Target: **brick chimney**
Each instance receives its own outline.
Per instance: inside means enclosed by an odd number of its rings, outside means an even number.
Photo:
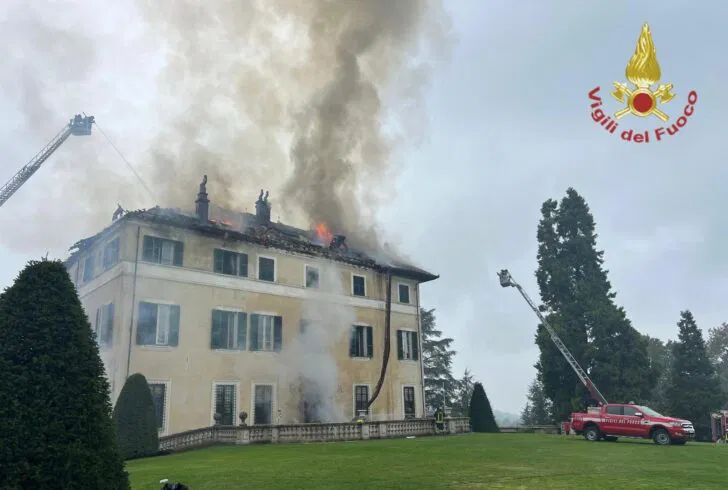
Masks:
[[[199,192],[197,198],[195,202],[196,206],[196,214],[200,221],[207,223],[209,220],[209,203],[210,203],[206,189],[207,175],[204,175],[202,182],[199,187]]]
[[[265,190],[265,192],[261,189],[259,197],[255,204],[256,204],[256,217],[258,224],[266,225],[270,223],[271,211],[271,205],[268,200],[269,192]]]

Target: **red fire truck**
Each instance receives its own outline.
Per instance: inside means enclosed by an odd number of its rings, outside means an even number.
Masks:
[[[583,435],[588,441],[597,441],[601,440],[616,441],[618,437],[653,439],[655,443],[662,445],[673,444],[684,444],[695,437],[695,431],[691,421],[665,416],[647,407],[634,404],[606,404],[598,407],[591,407],[585,412],[576,412],[571,414],[570,423],[571,429],[579,435]]]

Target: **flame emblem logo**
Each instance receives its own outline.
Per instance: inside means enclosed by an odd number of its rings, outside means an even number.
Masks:
[[[611,95],[620,102],[627,106],[613,114],[616,120],[620,119],[630,113],[639,117],[655,116],[665,123],[670,117],[658,108],[658,104],[666,104],[676,96],[672,91],[673,85],[669,83],[660,85],[652,92],[651,87],[658,83],[661,77],[661,72],[649,26],[646,22],[642,28],[634,53],[628,63],[625,72],[626,78],[635,88],[631,88],[624,82],[613,82],[615,90]]]

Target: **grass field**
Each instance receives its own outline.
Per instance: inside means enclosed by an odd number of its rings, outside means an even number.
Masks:
[[[728,482],[728,446],[698,443],[676,446],[659,447],[648,441],[589,442],[577,437],[525,434],[468,434],[458,436],[298,445],[223,446],[128,462],[127,469],[131,476],[133,489],[160,489],[159,480],[164,478],[185,483],[193,490],[250,488],[271,489],[354,489],[509,488],[660,488],[701,489],[725,487]]]

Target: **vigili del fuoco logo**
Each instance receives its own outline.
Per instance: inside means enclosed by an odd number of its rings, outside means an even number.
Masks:
[[[596,87],[587,94],[591,102],[591,116],[594,121],[610,134],[619,134],[622,140],[638,143],[648,143],[652,141],[661,141],[675,135],[685,126],[692,115],[698,98],[697,91],[691,90],[687,96],[687,103],[675,120],[671,122],[665,106],[676,97],[672,83],[658,84],[661,78],[661,72],[649,26],[645,23],[640,34],[635,51],[628,63],[625,72],[626,77],[632,86],[618,81],[612,83],[615,89],[611,96],[624,105],[611,116],[605,113],[602,99],[599,94],[600,86]],[[646,118],[653,116],[664,124],[651,130],[638,131],[628,128],[623,128],[617,133],[621,120],[628,115]],[[657,89],[651,89],[657,84]]]

